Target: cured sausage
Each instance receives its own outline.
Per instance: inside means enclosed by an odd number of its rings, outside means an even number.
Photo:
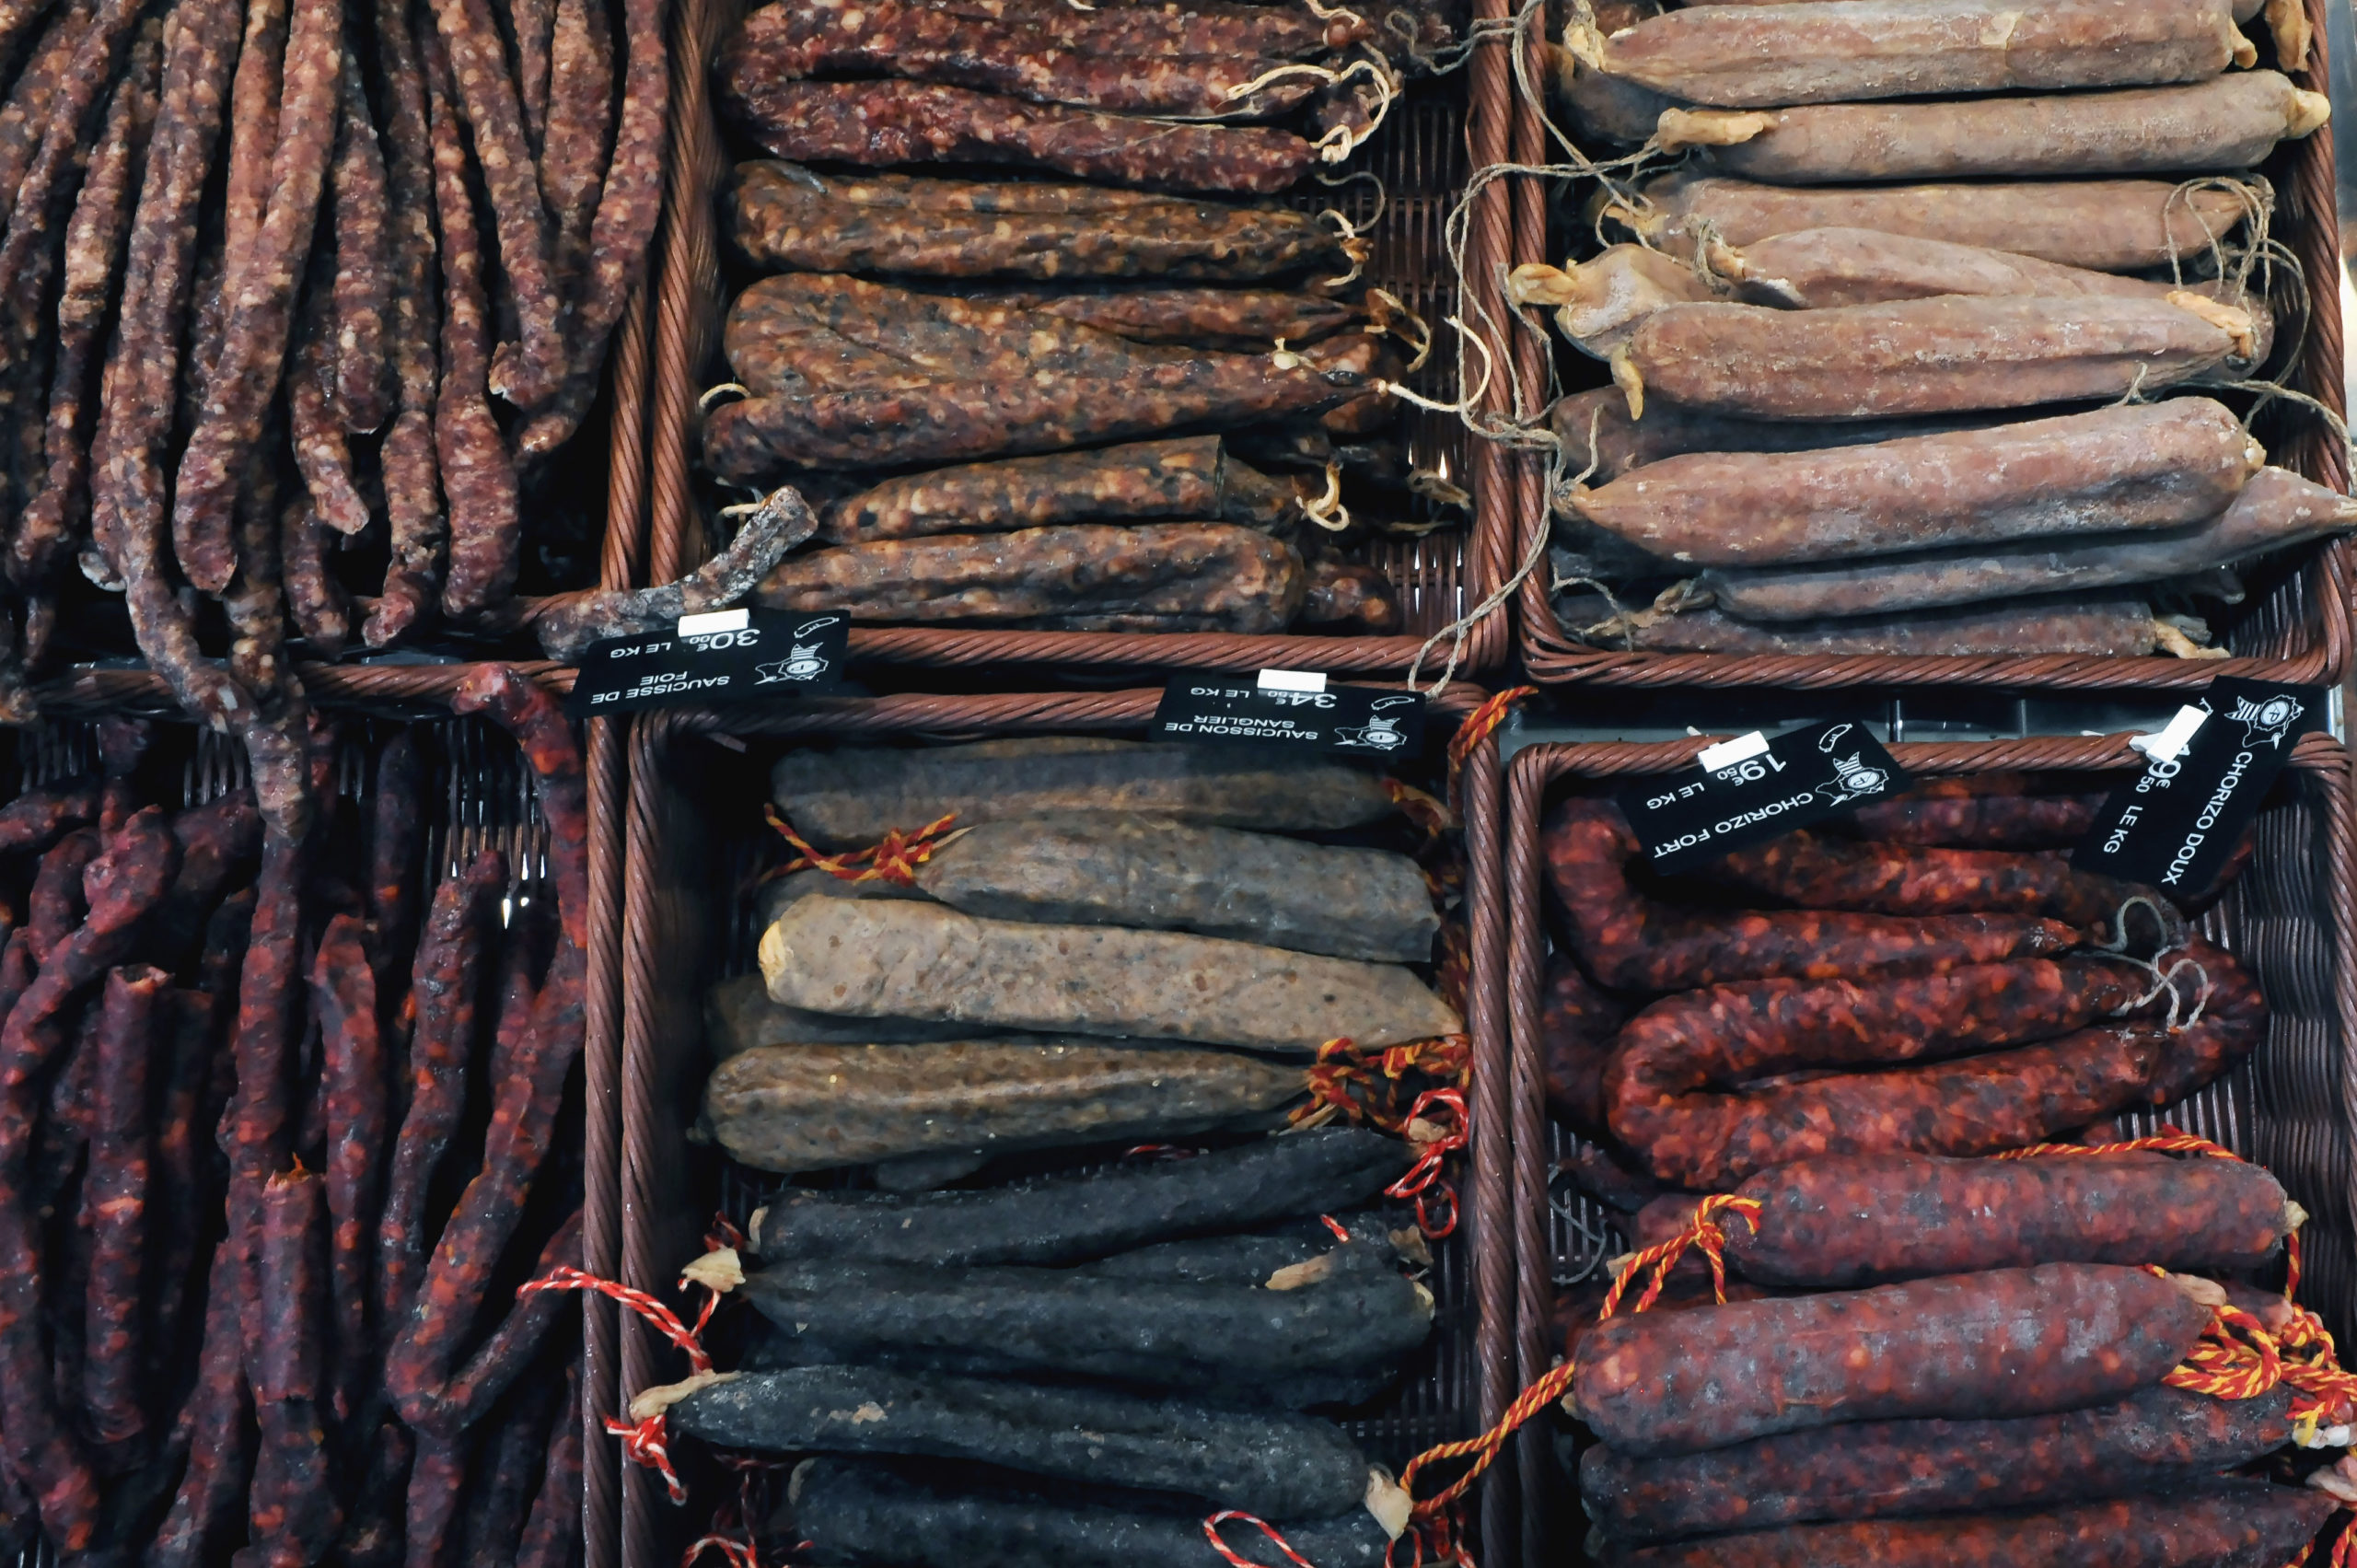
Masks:
[[[1683,611],[1629,633],[1630,647],[1658,652],[1879,656],[1990,657],[2028,654],[2068,654],[2121,656],[2150,656],[2162,649],[2166,633],[2172,653],[2195,646],[2182,633],[2155,620],[2149,601],[2138,596],[2086,599],[2048,596],[1893,614],[1751,622],[1714,609]]]
[[[2292,1228],[2291,1213],[2282,1188],[2263,1168],[2236,1160],[2148,1155],[1961,1160],[1897,1153],[1795,1160],[1750,1176],[1736,1191],[1762,1205],[1756,1219],[1726,1224],[1725,1258],[1747,1278],[1780,1287],[1847,1288],[1880,1280],[2068,1261],[2155,1265],[2179,1272],[2256,1269],[2269,1261]]]
[[[2192,1349],[2211,1321],[2211,1311],[2171,1279],[2125,1266],[2065,1263],[1938,1278],[1857,1291],[1759,1300],[1667,1314],[1634,1314],[1611,1318],[1588,1336],[1573,1388],[1579,1418],[1617,1451],[1644,1459],[1727,1446],[1748,1439],[1853,1422],[1922,1417],[1977,1419],[2055,1413],[2106,1402],[2157,1382]]]
[[[1641,22],[1601,41],[1605,71],[1678,99],[1730,108],[1774,107],[1888,98],[2035,91],[2202,81],[2256,55],[2235,27],[2229,0],[2055,0],[2031,10],[2007,9],[2013,0],[1832,0],[1784,10],[1709,6],[1684,7]]]
[[[1608,801],[1572,799],[1555,808],[1543,833],[1549,883],[1569,916],[1573,950],[1588,972],[1611,988],[1656,991],[1779,977],[1823,980],[1877,971],[1932,971],[2060,951],[2076,944],[2074,935],[2061,923],[2020,917],[1952,916],[1923,920],[1810,912],[1747,912],[1733,914],[1685,911],[1655,902],[1631,885],[1628,873],[1640,847],[1617,807]]]
[[[841,1260],[949,1267],[1004,1263],[1044,1265],[1082,1261],[1183,1237],[1235,1233],[1291,1217],[1351,1209],[1365,1202],[1406,1169],[1407,1155],[1400,1143],[1363,1128],[1327,1128],[1171,1161],[1123,1164],[1084,1179],[1042,1181],[1020,1187],[912,1194],[789,1188],[751,1217],[751,1249],[764,1260]]]
[[[84,1179],[84,1206],[93,1222],[84,1335],[85,1353],[81,1396],[94,1442],[103,1446],[125,1444],[144,1432],[141,1331],[149,1235],[146,1217],[154,1185],[149,1166],[153,1141],[148,1118],[148,1063],[158,1051],[157,1001],[169,996],[167,975],[149,966],[117,967],[107,976],[96,1042],[88,1164]]]
[[[1989,850],[1917,848],[1841,842],[1803,830],[1736,851],[1713,863],[1709,876],[1748,893],[1813,909],[1851,910],[1898,915],[2001,912],[2051,916],[2081,928],[2108,931],[2131,899],[2156,897],[2152,889],[2072,868],[2066,861],[2052,856]]]
[[[1892,1064],[1948,1057],[2059,1037],[2138,1003],[2144,976],[2123,962],[2031,958],[1925,975],[1861,981],[1767,980],[1705,988],[1655,1002],[1621,1029],[1604,1075],[1605,1104],[1613,1131],[1633,1149],[1654,1151],[1687,1116],[1686,1098],[1710,1087],[1726,1088],[1805,1068]]]
[[[767,78],[745,56],[724,57],[717,70],[723,103],[737,124],[758,144],[780,158],[885,166],[940,162],[1008,164],[1044,168],[1081,179],[1194,192],[1271,194],[1287,190],[1314,167],[1313,145],[1290,132],[1268,127],[1179,124],[1026,101],[957,87],[900,81],[819,82]]]
[[[1463,1032],[1458,1015],[1405,967],[1329,958],[1180,933],[981,920],[925,901],[807,899],[790,907],[761,936],[759,958],[773,1000],[807,1010],[1055,1032],[1181,1040],[1308,1057],[1327,1040],[1346,1036],[1365,1051]]]
[[[1653,391],[1690,406],[1771,419],[1849,419],[2017,408],[2073,400],[2118,400],[2132,389],[2147,393],[2204,376],[2255,347],[2255,326],[2248,315],[2189,292],[2156,299],[2099,296],[2069,298],[1958,296],[1798,312],[1728,304],[1672,304],[1648,316],[1630,339],[1616,378],[1625,389],[1635,383],[1631,412],[1642,418],[1641,396]]]
[[[1583,1455],[1579,1470],[1582,1503],[1600,1531],[1616,1542],[1634,1543],[1813,1522],[1952,1513],[2188,1492],[2290,1442],[2289,1391],[2280,1388],[2250,1400],[2224,1400],[2164,1387],[2146,1388],[2118,1402],[2064,1413],[1994,1420],[1862,1422],[1753,1440],[1706,1453],[1639,1460],[1600,1445]]]
[[[1790,562],[1771,568],[1712,568],[1698,579],[1722,609],[1749,620],[1775,622],[1876,611],[1887,612],[2154,582],[2193,574],[2357,528],[2357,502],[2282,469],[2262,468],[2223,513],[2195,523],[2074,540],[2026,540],[1992,547],[1940,549],[1853,563]]]
[[[339,915],[331,920],[319,944],[309,981],[320,1040],[320,1085],[327,1144],[325,1192],[330,1222],[329,1292],[337,1349],[332,1406],[339,1420],[350,1420],[358,1411],[370,1355],[369,1270],[388,1134],[387,1065],[379,1026],[374,972],[365,924],[354,915]]]
[[[2265,453],[2230,410],[2209,399],[2181,399],[1956,433],[1790,454],[1695,454],[1667,458],[1596,490],[1573,490],[1570,504],[1588,521],[1664,561],[1720,566],[1766,564],[1902,552],[1927,544],[1991,543],[2200,523],[2226,510],[2265,462]],[[1810,321],[1843,312],[1765,313],[1782,320]]]
[[[2229,954],[2200,937],[2192,937],[2180,947],[2161,954],[2157,963],[2181,998],[2178,1013],[2191,1021],[2169,1031],[2167,1050],[2149,1086],[2149,1104],[2167,1106],[2202,1087],[2250,1054],[2266,1039],[2268,1010],[2255,979]]]
[[[1992,773],[1922,782],[1903,796],[1859,806],[1852,817],[1852,827],[1861,837],[1892,843],[1959,848],[2047,849],[2074,845],[2093,824],[2107,794],[2037,794],[2033,779],[2018,773]]]
[[[1023,738],[917,749],[854,748],[790,750],[772,768],[772,800],[808,842],[830,852],[875,845],[889,830],[910,832],[946,814],[963,827],[1030,818],[1142,814],[1179,821],[1276,833],[1336,831],[1384,820],[1399,809],[1376,774],[1339,761],[1272,761],[1252,750],[1088,737]]]
[[[1247,282],[1273,278],[1317,266],[1346,270],[1338,237],[1309,215],[1278,207],[1237,206],[1086,185],[1021,181],[976,182],[892,174],[819,173],[792,163],[758,159],[739,164],[726,197],[730,239],[755,265],[773,269],[940,278],[1006,277],[1038,280],[1147,277]]]
[[[1105,1390],[1051,1388],[955,1376],[919,1377],[873,1368],[820,1366],[730,1378],[694,1393],[668,1411],[672,1428],[725,1447],[785,1453],[898,1454],[970,1461],[1083,1483],[1178,1494],[1271,1517],[1332,1517],[1358,1506],[1367,1489],[1369,1462],[1332,1423],[1291,1412],[1241,1412]]]
[[[1128,1042],[1026,1037],[1019,1040],[839,1045],[799,1043],[741,1052],[720,1065],[707,1081],[702,1105],[714,1138],[734,1159],[758,1169],[803,1172],[941,1152],[981,1151],[993,1154],[1143,1137],[1165,1139],[1282,1120],[1271,1115],[1306,1093],[1302,1069],[1229,1051],[1151,1049]]]
[[[1620,1560],[1633,1568],[2262,1568],[2292,1560],[2316,1536],[2336,1505],[2331,1499],[2302,1488],[2225,1481],[2189,1493],[2087,1504],[2027,1514],[1959,1516],[1794,1527],[1639,1551]]]
[[[1302,606],[1307,577],[1294,547],[1256,529],[1222,523],[1167,523],[1135,528],[1099,524],[839,546],[788,557],[761,580],[755,601],[767,609],[803,612],[840,609],[856,621],[958,621],[985,624],[1051,617],[1181,617],[1190,630],[1254,633],[1282,631]]]
[[[1604,1071],[1627,1009],[1596,987],[1571,955],[1559,951],[1549,954],[1542,996],[1541,1035],[1547,1100],[1553,1112],[1578,1129],[1593,1132],[1605,1129]]]
[[[2232,235],[2263,207],[2256,192],[2241,187],[2184,189],[2169,179],[1790,188],[1683,172],[1655,178],[1640,188],[1643,211],[1627,215],[1631,226],[1671,250],[1691,252],[1709,227],[1723,243],[1740,248],[1777,235],[1828,226],[1875,230],[2027,255],[2053,263],[2108,272],[2134,272],[2194,260]]]
[[[1975,1156],[2039,1143],[2145,1101],[2156,1071],[2174,1045],[2164,1025],[2141,1023],[2090,1028],[2055,1040],[1951,1063],[1809,1079],[1724,1095],[1697,1091],[1648,1109],[1642,1117],[1651,1140],[1640,1152],[1655,1175],[1666,1182],[1708,1191],[1722,1190],[1771,1165],[1826,1155],[1903,1152]]]
[[[2326,123],[2332,110],[2328,97],[2302,90],[2277,71],[2234,72],[2197,85],[2096,93],[1989,98],[1942,103],[1840,103],[1741,113],[1670,110],[1671,144],[1686,139],[1713,146],[1712,164],[1743,178],[1798,184],[1983,177],[2045,178],[2104,175],[2174,175],[2249,169],[2264,160],[2282,140],[2304,138]]]

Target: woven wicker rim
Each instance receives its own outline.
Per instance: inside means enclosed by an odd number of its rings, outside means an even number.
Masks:
[[[1543,1076],[1542,980],[1546,956],[1541,830],[1547,792],[1559,781],[1658,774],[1689,767],[1699,748],[1730,737],[1714,736],[1665,743],[1532,746],[1515,754],[1508,770],[1504,893],[1509,923],[1506,990],[1510,1036],[1514,1251],[1517,1277],[1515,1338],[1517,1366],[1526,1382],[1543,1375],[1552,1362],[1546,1340],[1552,1277],[1547,1229],[1548,1124]],[[2357,1040],[2357,851],[2352,848],[2351,755],[2328,736],[2313,733],[2297,743],[2288,765],[2319,784],[2328,863],[2319,878],[2328,889],[2332,915],[2333,994],[2344,1051]],[[1889,749],[1910,774],[1950,775],[1990,772],[2131,770],[2145,765],[2124,734],[2083,738],[2061,737],[1972,743],[1898,743]],[[1521,1435],[1516,1466],[1527,1496],[1547,1483],[1554,1463],[1535,1423]],[[1525,1507],[1520,1542],[1526,1565],[1548,1561],[1538,1509]]]

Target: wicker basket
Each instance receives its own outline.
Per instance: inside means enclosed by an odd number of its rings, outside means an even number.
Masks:
[[[767,760],[797,742],[924,743],[1043,733],[1139,733],[1152,715],[1157,691],[970,697],[910,696],[714,714],[677,710],[642,717],[633,742],[624,987],[623,1280],[666,1298],[719,1202],[743,1214],[773,1179],[691,1149],[684,1138],[703,1078],[702,998],[710,982],[749,968],[756,940],[749,876],[775,841],[761,820]],[[1380,1414],[1353,1428],[1362,1444],[1394,1465],[1435,1442],[1465,1435],[1494,1418],[1513,1391],[1510,1255],[1501,1223],[1508,1181],[1504,1125],[1504,932],[1496,893],[1497,751],[1493,738],[1476,748],[1464,772],[1472,962],[1467,1017],[1475,1054],[1470,1181],[1461,1183],[1463,1227],[1436,1251],[1443,1330],[1433,1365]],[[709,1480],[686,1511],[670,1505],[652,1471],[625,1475],[620,1551],[623,1568],[669,1568],[717,1495]],[[678,1377],[677,1356],[653,1333],[632,1330],[621,1340],[624,1393]],[[1434,712],[1426,761],[1436,762],[1446,731],[1481,695],[1455,687]],[[1496,1539],[1515,1529],[1504,1487],[1489,1487],[1481,1515]]]
[[[2258,979],[2272,1012],[2268,1039],[2254,1056],[2215,1083],[2164,1112],[2124,1118],[2142,1134],[2165,1119],[2267,1166],[2306,1210],[2302,1295],[2345,1345],[2357,1320],[2357,1214],[2351,1153],[2357,1132],[2346,1054],[2357,1039],[2357,900],[2352,899],[2351,756],[2327,737],[2301,740],[2255,829],[2257,854],[2247,871],[2198,924],[2201,934],[2242,957]],[[1624,1249],[1606,1211],[1583,1196],[1558,1204],[1550,1192],[1550,1174],[1576,1142],[1545,1109],[1540,1006],[1550,919],[1544,912],[1540,825],[1551,802],[1590,785],[1687,768],[1702,740],[1665,744],[1538,746],[1515,753],[1509,769],[1505,887],[1511,915],[1508,996],[1511,1028],[1517,1361],[1527,1382],[1552,1365],[1544,1331],[1553,1288]],[[1929,777],[2021,770],[2087,772],[2099,787],[2144,764],[2118,735],[1958,744],[1898,744],[1890,749],[1909,772]],[[1525,1507],[1524,1562],[1568,1561],[1584,1531],[1538,1422],[1524,1432],[1517,1458],[1529,1506]]]
[[[2228,630],[2223,643],[2235,656],[2223,660],[2061,655],[1974,657],[1875,656],[1663,654],[1600,649],[1576,642],[1561,630],[1550,601],[1551,573],[1543,562],[1519,590],[1519,647],[1527,674],[1543,682],[1646,687],[1736,685],[1795,689],[1905,685],[1992,686],[2072,691],[2198,689],[2221,675],[2308,684],[2338,684],[2351,668],[2351,597],[2357,581],[2357,543],[2343,538],[2290,553],[2298,569],[2270,573],[2252,587],[2256,604]],[[2329,131],[2282,146],[2264,168],[2280,196],[2275,232],[2298,257],[2310,285],[2313,307],[2303,353],[2289,385],[2345,414],[2334,145]],[[2270,413],[2259,429],[2280,463],[2346,494],[2351,483],[2346,447],[2318,418],[2305,412]],[[1552,527],[1543,475],[1527,462],[1517,511],[1520,549],[1531,550]],[[1516,261],[1554,261],[1536,189],[1521,196],[1515,236]],[[2328,0],[2305,0],[2316,40],[2309,68],[2295,77],[2302,87],[2328,92],[2326,44]],[[1533,347],[1516,364],[1526,389],[1546,386],[1544,352]],[[1550,341],[1552,325],[1531,311],[1531,343]]]
[[[485,849],[499,849],[511,869],[509,899],[543,892],[547,836],[522,754],[504,731],[483,719],[449,717],[447,700],[465,667],[418,667],[395,670],[348,668],[337,672],[346,682],[377,674],[406,677],[395,690],[356,692],[333,681],[312,682],[313,693],[342,720],[366,726],[370,747],[347,742],[337,769],[336,788],[345,810],[366,810],[373,788],[366,756],[394,727],[412,726],[429,770],[425,798],[424,888]],[[247,759],[237,744],[185,720],[158,679],[125,671],[128,679],[110,683],[104,699],[80,704],[87,711],[154,715],[160,726],[142,772],[150,778],[178,768],[181,780],[178,805],[199,805],[248,783]],[[614,1531],[615,1471],[602,1418],[615,1412],[613,1378],[606,1376],[600,1403],[597,1370],[610,1364],[610,1308],[585,1317],[586,1464],[593,1498],[602,1456],[608,1502],[602,1528],[592,1508],[585,1507],[585,1540],[589,1562],[610,1562]],[[8,741],[14,794],[94,772],[94,732],[88,724],[68,716],[12,733]],[[586,1062],[592,1107],[600,1099],[599,1029],[619,1020],[619,943],[611,958],[592,963],[589,995],[591,1033]],[[586,1128],[585,1223],[614,1235],[612,1156],[600,1160],[596,1114]],[[617,869],[621,813],[609,795],[601,807],[593,796],[591,862],[594,890],[601,861]],[[619,937],[619,886],[590,912],[593,954],[602,928]],[[46,1568],[57,1560],[44,1539],[27,1550],[18,1568]],[[617,1055],[608,1040],[604,1071],[610,1084]],[[602,1321],[608,1340],[601,1360],[596,1333]],[[593,1238],[588,1261],[593,1271],[601,1267]],[[584,1293],[584,1303],[607,1304]],[[601,1098],[618,1105],[609,1087]]]
[[[1404,672],[1424,641],[1505,582],[1515,529],[1512,490],[1503,453],[1469,440],[1454,418],[1410,409],[1409,439],[1417,466],[1461,477],[1476,499],[1469,527],[1366,545],[1364,557],[1386,572],[1407,611],[1407,635],[1354,637],[1194,633],[1106,633],[903,626],[854,628],[850,645],[854,658],[936,667],[1003,664],[1243,669],[1277,666],[1338,672]],[[656,334],[651,389],[651,563],[654,580],[668,581],[708,557],[714,547],[694,471],[701,436],[698,394],[729,378],[718,344],[729,292],[724,286],[714,198],[732,168],[702,67],[750,6],[744,0],[684,0],[673,73],[674,134],[656,282]],[[1413,92],[1354,164],[1379,173],[1390,201],[1370,234],[1376,248],[1365,281],[1389,289],[1441,332],[1440,347],[1415,382],[1422,393],[1444,401],[1455,394],[1442,364],[1451,358],[1444,319],[1457,309],[1442,241],[1443,222],[1463,189],[1466,168],[1500,161],[1526,134],[1501,48],[1480,47],[1464,75]],[[1498,273],[1509,246],[1508,196],[1503,184],[1489,187],[1472,226],[1468,266],[1472,276]],[[1478,672],[1504,664],[1510,645],[1503,604],[1469,634],[1460,668]],[[1374,193],[1362,181],[1301,199],[1313,207],[1337,206],[1356,223],[1373,211]],[[1478,17],[1505,17],[1508,0],[1474,0]],[[1506,389],[1498,377],[1490,399],[1502,407]]]

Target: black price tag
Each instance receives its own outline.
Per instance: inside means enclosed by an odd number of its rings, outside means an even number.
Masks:
[[[1249,742],[1374,757],[1413,755],[1421,749],[1423,731],[1422,699],[1411,692],[1329,684],[1321,674],[1263,669],[1255,680],[1201,675],[1171,678],[1154,718],[1155,738],[1178,740]]]
[[[849,627],[847,617],[834,613],[799,614],[742,608],[679,618],[677,631],[598,642],[583,656],[567,709],[576,716],[601,716],[664,706],[702,705],[791,697],[836,685],[845,661]]]
[[[1632,784],[1617,796],[1654,870],[1666,873],[1689,869],[1750,843],[1765,841],[1905,789],[1909,782],[1888,753],[1862,725],[1832,721],[1768,738],[1757,732],[1702,750],[1694,768]]]
[[[2114,791],[2071,858],[2073,867],[2190,896],[2203,893],[2214,880],[2302,735],[2325,722],[2327,697],[2321,689],[2221,678],[2159,733],[2131,742],[2149,758],[2143,772]]]

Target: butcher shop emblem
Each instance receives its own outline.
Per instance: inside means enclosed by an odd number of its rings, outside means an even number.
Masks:
[[[2276,694],[2258,703],[2245,698],[2237,698],[2229,717],[2246,725],[2244,748],[2256,749],[2263,741],[2270,749],[2279,749],[2289,732],[2305,712],[2305,705],[2288,694]]]
[[[756,666],[759,685],[784,681],[807,682],[823,674],[829,668],[829,661],[822,656],[819,645],[791,645],[787,658]]]
[[[1848,758],[1833,758],[1832,762],[1838,775],[1836,780],[1818,786],[1815,792],[1829,805],[1840,805],[1857,798],[1883,794],[1890,788],[1890,777],[1885,770],[1864,763],[1861,755],[1853,755]]]

